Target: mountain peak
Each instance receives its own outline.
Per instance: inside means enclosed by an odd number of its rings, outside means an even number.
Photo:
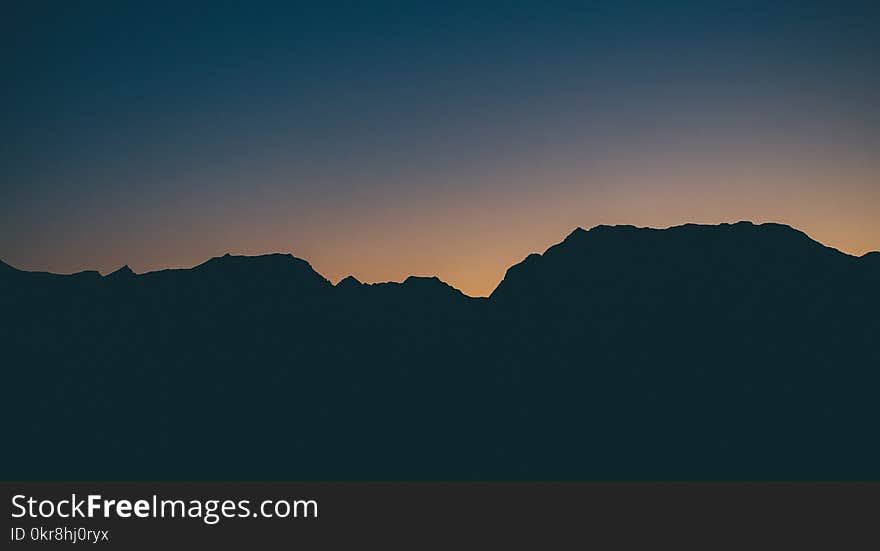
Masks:
[[[131,277],[136,275],[127,264],[117,270],[104,277],[113,278],[124,278]]]
[[[406,284],[434,283],[444,283],[436,276],[418,276],[410,275],[405,279],[403,283]]]
[[[273,253],[253,256],[233,255],[227,253],[220,257],[214,257],[203,263],[193,268],[193,272],[203,272],[221,280],[232,278],[244,281],[275,281],[282,285],[293,281],[311,286],[328,287],[332,285],[328,280],[316,272],[308,262],[289,253]]]
[[[566,238],[567,239],[585,234],[587,231],[582,227],[578,226],[567,235]]]
[[[443,281],[436,276],[408,276],[400,286],[407,288],[431,292],[438,292],[451,293],[457,295],[463,295],[461,291]]]
[[[289,253],[270,253],[258,255],[233,255],[227,252],[221,256],[213,257],[194,268],[201,268],[227,266],[243,266],[247,265],[252,266],[285,266],[302,263],[308,264],[306,261],[298,258]]]
[[[532,293],[536,288],[553,295],[553,287],[564,284],[577,289],[619,280],[625,276],[635,282],[663,266],[678,268],[684,266],[700,267],[724,265],[737,270],[751,270],[762,274],[771,268],[780,272],[798,266],[821,263],[824,267],[847,256],[841,252],[818,243],[804,233],[785,224],[773,223],[755,224],[749,220],[715,225],[687,224],[661,229],[623,225],[596,225],[587,232],[578,227],[561,242],[548,248],[543,254],[531,254],[518,264],[510,267],[492,296],[498,298]]]
[[[359,288],[364,285],[358,279],[351,275],[347,276],[337,283],[336,288]]]
[[[566,240],[573,237],[583,237],[589,235],[639,235],[652,234],[659,235],[674,234],[707,235],[711,234],[720,235],[726,233],[732,235],[769,235],[774,234],[778,236],[783,235],[814,241],[804,233],[786,224],[771,222],[756,224],[751,221],[744,220],[732,223],[708,224],[689,223],[663,228],[642,227],[631,225],[599,225],[592,227],[588,232],[578,228],[570,234]]]
[[[608,225],[606,224],[600,224],[591,228],[589,232],[617,231],[625,231],[641,229],[633,225],[625,224]],[[583,231],[583,229],[579,227],[579,230]]]

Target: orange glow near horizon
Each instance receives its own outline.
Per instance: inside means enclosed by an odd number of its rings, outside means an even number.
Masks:
[[[131,1],[115,11],[92,5],[63,10],[24,3],[6,14],[11,31],[4,49],[4,143],[0,150],[0,259],[22,269],[68,273],[88,269],[108,273],[127,263],[135,272],[190,267],[222,254],[293,253],[334,283],[349,274],[365,282],[400,281],[411,275],[436,276],[472,296],[489,296],[510,266],[563,240],[574,228],[621,224],[662,228],[688,223],[777,222],[797,228],[823,244],[857,256],[880,247],[880,76],[878,72],[880,9],[865,2],[844,9],[834,3],[767,3],[759,7],[729,3],[590,3],[418,4],[403,6],[298,4],[258,11],[243,3],[205,12]]]
[[[68,273],[91,268],[106,273],[128,263],[137,273],[173,267],[189,267],[224,253],[252,255],[287,251],[310,262],[317,271],[335,283],[350,274],[365,282],[401,281],[410,275],[435,275],[471,296],[488,296],[504,276],[505,270],[532,252],[542,252],[579,226],[587,229],[598,224],[628,224],[651,227],[667,227],[691,222],[711,224],[743,220],[785,223],[803,231],[819,242],[857,256],[880,247],[880,188],[873,185],[872,175],[878,173],[876,162],[847,158],[847,163],[816,159],[789,163],[747,162],[714,159],[694,164],[674,155],[588,168],[574,166],[568,171],[536,169],[493,175],[494,179],[503,179],[505,194],[496,196],[497,185],[461,187],[447,191],[441,183],[433,195],[409,196],[403,192],[366,201],[357,197],[312,211],[284,198],[250,207],[245,201],[235,208],[179,205],[143,222],[151,231],[132,231],[123,225],[103,240],[73,239],[56,243],[52,263],[36,264],[16,254],[3,259],[18,268]],[[321,212],[333,211],[333,219],[322,219]],[[110,230],[95,227],[96,234]]]

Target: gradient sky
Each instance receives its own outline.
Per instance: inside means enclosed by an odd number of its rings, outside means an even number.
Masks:
[[[823,243],[856,255],[880,248],[880,9],[867,2],[398,2],[322,2],[280,5],[214,2],[202,6],[139,2],[34,2],[4,3],[1,27],[0,259],[20,268],[67,273],[89,268],[109,272],[127,263],[136,271],[192,266],[216,255],[293,252],[334,282],[351,273],[363,281],[401,280],[408,275],[436,275],[472,295],[488,295],[510,265],[559,241],[578,225],[629,224],[663,227],[688,222],[777,221],[798,227]]]

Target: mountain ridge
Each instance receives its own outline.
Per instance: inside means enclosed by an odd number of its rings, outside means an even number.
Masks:
[[[335,286],[293,254],[215,257],[189,270],[63,276],[0,270],[0,339],[9,412],[27,412],[27,421],[7,423],[5,438],[15,452],[0,460],[16,476],[67,479],[225,479],[260,474],[268,479],[667,479],[880,478],[880,442],[871,437],[880,421],[880,347],[880,275],[875,254],[853,257],[825,247],[790,227],[738,224],[649,230],[617,225],[574,230],[561,242],[512,266],[490,298],[470,298],[435,277],[409,277],[400,282],[363,284],[350,276]],[[77,449],[58,462],[57,449]]]
[[[601,235],[613,236],[662,233],[668,235],[685,232],[726,231],[732,230],[763,231],[767,236],[772,232],[791,238],[822,250],[850,258],[870,262],[879,262],[880,252],[872,251],[860,256],[851,255],[812,239],[807,234],[788,225],[771,222],[758,224],[748,221],[740,221],[735,223],[707,224],[688,223],[665,228],[640,227],[632,225],[596,225],[587,230],[578,226],[560,242],[550,246],[542,253],[530,253],[521,261],[509,267],[501,281],[489,295],[494,295],[503,284],[511,270],[517,271],[520,266],[536,263],[548,255],[552,256],[566,247]],[[169,272],[187,272],[217,269],[234,265],[240,268],[247,264],[251,267],[262,264],[264,268],[290,268],[294,266],[306,273],[310,271],[328,283],[327,279],[313,268],[309,262],[290,253],[275,252],[258,255],[233,255],[229,253],[211,258],[190,268],[170,268],[135,274],[127,264],[115,271],[100,277],[119,279],[135,276],[148,276]],[[49,272],[36,272],[21,270],[0,260],[0,273],[45,274],[61,277],[91,275],[98,274],[93,269],[69,274],[56,274]],[[350,274],[331,287],[338,287],[345,281],[344,287],[356,287],[355,283],[368,286],[396,282],[385,282],[363,283]],[[426,279],[434,279],[461,293],[456,287],[434,276],[427,276]],[[408,276],[400,284],[419,280],[426,276]]]

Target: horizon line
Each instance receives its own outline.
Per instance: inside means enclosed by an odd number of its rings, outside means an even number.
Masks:
[[[61,277],[95,273],[102,279],[123,271],[127,271],[136,277],[171,271],[189,271],[204,265],[213,260],[226,257],[237,258],[259,258],[273,256],[287,256],[306,263],[311,270],[335,287],[345,280],[351,278],[364,285],[403,284],[411,278],[434,278],[469,298],[489,298],[504,278],[495,287],[492,292],[484,296],[469,295],[460,289],[435,275],[420,275],[410,274],[401,281],[384,280],[380,281],[362,281],[353,274],[341,277],[335,283],[315,269],[307,259],[297,256],[292,252],[280,252],[280,251],[253,255],[224,253],[220,255],[212,256],[201,262],[188,267],[172,267],[140,272],[134,272],[127,263],[115,270],[104,273],[93,269],[86,269],[69,273],[61,273],[39,270],[24,270],[7,263],[0,257],[0,264],[22,273],[55,275]],[[517,265],[527,258],[535,255],[542,256],[551,249],[563,243],[578,232],[588,233],[602,229],[623,229],[665,231],[690,227],[713,228],[748,225],[759,228],[768,226],[783,228],[802,234],[811,241],[845,256],[856,259],[862,258],[875,254],[880,254],[878,250],[870,251],[859,256],[848,253],[827,245],[811,237],[805,232],[787,224],[776,222],[763,222],[757,224],[749,220],[740,220],[736,222],[723,222],[715,224],[686,223],[660,228],[648,226],[637,226],[630,224],[598,224],[586,230],[581,226],[576,227],[561,241],[548,246],[542,253],[533,252],[511,265],[505,273],[512,267]]]

